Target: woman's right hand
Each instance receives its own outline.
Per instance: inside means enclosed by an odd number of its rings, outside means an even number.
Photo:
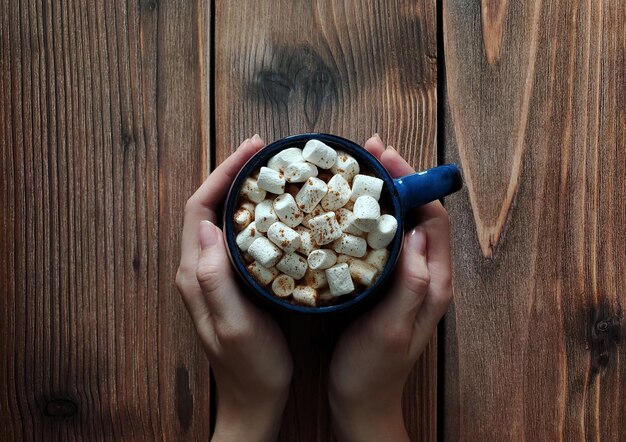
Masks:
[[[447,213],[439,202],[433,202],[413,211],[413,218],[406,221],[416,224],[405,236],[404,245],[389,292],[373,309],[366,312],[345,330],[338,342],[331,361],[329,377],[329,396],[334,430],[340,441],[353,441],[408,440],[403,420],[401,407],[402,393],[407,377],[430,339],[440,319],[446,311],[452,297],[449,222]],[[409,174],[415,172],[393,148],[385,149],[378,136],[366,141],[365,148],[377,157],[393,177]]]

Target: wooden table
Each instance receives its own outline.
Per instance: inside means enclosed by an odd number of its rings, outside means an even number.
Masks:
[[[445,201],[453,222],[454,303],[407,384],[404,403],[407,427],[414,440],[626,440],[626,348],[624,344],[626,296],[626,75],[625,6],[623,1],[401,1],[171,1],[0,0],[0,227],[0,440],[206,439],[210,433],[212,400],[209,368],[174,284],[185,201],[215,164],[219,163],[244,139],[257,132],[268,141],[303,131],[326,131],[362,142],[376,131],[419,169],[453,160],[463,165],[467,188]],[[286,323],[296,362],[296,374],[280,441],[332,440],[324,387],[332,330],[313,319],[302,324]]]

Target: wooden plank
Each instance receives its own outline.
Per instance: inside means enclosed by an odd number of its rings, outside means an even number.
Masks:
[[[292,1],[259,2],[250,0],[235,2],[218,0],[215,7],[215,118],[217,158],[220,162],[231,153],[240,141],[257,133],[270,142],[290,134],[318,131],[340,135],[362,143],[376,131],[418,167],[432,166],[436,161],[436,25],[435,2],[430,0],[411,2],[359,1],[335,2],[328,0],[318,2]],[[337,328],[324,320],[282,321],[290,339],[295,361],[295,377],[289,403],[286,408],[280,440],[290,441],[330,440],[331,434],[326,395],[326,370]],[[436,351],[431,347],[418,365],[407,386],[405,397],[405,418],[413,440],[435,440],[436,382]]]
[[[623,343],[626,282],[626,237],[624,231],[626,208],[626,130],[624,108],[626,89],[624,24],[626,13],[623,2],[604,1],[542,2],[484,2],[443,2],[446,95],[445,134],[446,159],[461,161],[469,190],[448,200],[454,231],[454,306],[446,323],[445,421],[443,427],[445,440],[625,440],[626,404],[623,393],[626,377],[626,348]]]
[[[29,0],[0,1],[0,92],[1,112],[0,251],[2,286],[0,290],[0,407],[3,411],[0,440],[176,439],[191,435],[208,438],[209,404],[208,366],[174,285],[184,204],[203,177],[205,159],[202,130],[205,35],[208,31],[200,5],[170,1],[112,2]]]

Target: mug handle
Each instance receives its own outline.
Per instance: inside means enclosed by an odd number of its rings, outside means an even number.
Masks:
[[[460,168],[455,164],[446,164],[395,179],[393,180],[399,196],[403,211],[405,212],[411,209],[425,204],[453,193],[459,190],[463,187],[463,180]]]

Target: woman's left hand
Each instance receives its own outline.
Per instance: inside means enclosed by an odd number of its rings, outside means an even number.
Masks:
[[[329,395],[333,424],[337,437],[342,441],[389,440],[408,440],[403,421],[401,403],[403,388],[409,373],[431,337],[438,322],[447,309],[452,297],[449,220],[446,210],[436,201],[416,209],[406,220],[413,228],[405,236],[404,247],[387,294],[376,306],[359,317],[344,331],[337,344],[331,361],[329,377]],[[379,159],[394,178],[415,172],[394,149],[385,149],[378,136],[366,141],[365,148]]]

